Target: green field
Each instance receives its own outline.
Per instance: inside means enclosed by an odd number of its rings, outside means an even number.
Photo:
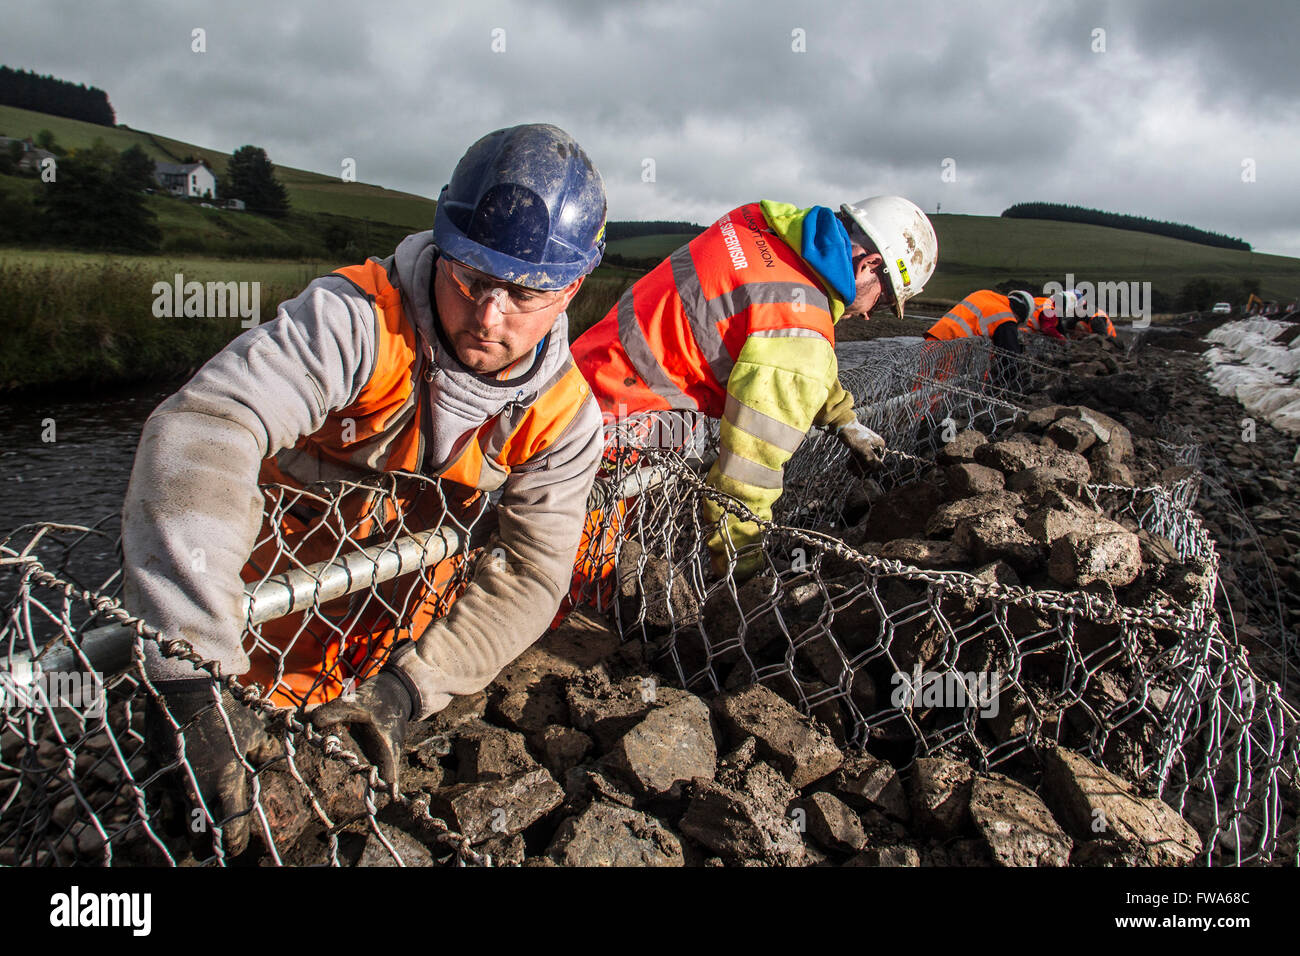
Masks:
[[[347,263],[321,260],[290,261],[276,260],[241,261],[199,256],[160,256],[105,254],[58,250],[25,250],[0,247],[0,267],[48,267],[69,272],[78,272],[116,266],[141,271],[158,280],[170,280],[178,272],[195,281],[259,281],[265,286],[298,287]]]
[[[939,267],[925,290],[926,299],[956,302],[968,292],[1010,279],[1024,280],[1038,287],[1049,281],[1064,283],[1069,272],[1080,282],[1148,281],[1167,294],[1175,297],[1186,281],[1198,277],[1235,282],[1247,277],[1261,280],[1263,298],[1289,301],[1300,296],[1300,259],[1217,248],[1160,236],[1099,226],[1051,221],[939,214],[931,217],[939,237]],[[631,258],[664,258],[693,236],[667,233],[610,242],[609,252]]]

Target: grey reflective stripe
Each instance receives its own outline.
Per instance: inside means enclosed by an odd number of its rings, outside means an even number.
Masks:
[[[695,269],[688,245],[681,247],[670,256],[670,264],[677,292],[694,335],[695,340],[718,383],[725,386],[734,364],[722,341],[718,328],[713,302],[704,298],[698,273]]]
[[[1007,318],[1014,318],[1014,313],[1009,311],[995,313],[987,317],[981,316],[980,320],[981,326],[981,330],[987,334],[994,322]]]
[[[619,300],[617,314],[620,343],[634,369],[653,391],[668,402],[671,408],[698,410],[698,404],[685,395],[668,377],[649,345],[635,315],[633,303],[633,288],[628,289]]]
[[[724,419],[740,430],[754,437],[770,443],[792,454],[796,451],[805,436],[800,430],[740,402],[734,395],[728,393],[724,411]]]
[[[770,282],[750,282],[710,299],[708,305],[716,322],[729,317],[752,305],[759,304],[802,304],[830,312],[829,300],[823,291],[809,284],[794,282],[774,281]]]
[[[818,338],[829,341],[821,332],[812,329],[796,328],[783,328],[779,329],[767,329],[750,332],[750,337],[768,337],[772,338],[789,337],[801,337]]]
[[[734,454],[729,449],[723,448],[718,458],[718,466],[721,474],[738,481],[762,488],[779,489],[783,487],[781,470],[774,470]]]

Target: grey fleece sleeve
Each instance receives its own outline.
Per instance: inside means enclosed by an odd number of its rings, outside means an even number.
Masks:
[[[274,320],[245,332],[219,352],[181,389],[161,404],[145,422],[123,508],[124,597],[127,608],[169,637],[188,640],[202,657],[218,660],[224,673],[242,674],[250,665],[240,643],[244,628],[241,573],[256,540],[263,514],[257,479],[262,460],[321,428],[328,412],[352,404],[374,368],[374,313],[369,301],[341,276],[315,279],[299,296],[281,305]],[[186,663],[162,657],[154,645],[146,643],[146,663],[151,679],[172,679],[205,676]]]
[[[499,541],[491,542],[476,567],[471,584],[443,618],[431,625],[407,653],[395,652],[393,664],[404,671],[418,691],[417,711],[420,719],[445,708],[453,695],[469,695],[486,687],[506,665],[544,634],[569,586],[586,511],[587,500],[602,453],[601,417],[594,399],[588,394],[573,422],[541,457],[511,474],[498,507]]]

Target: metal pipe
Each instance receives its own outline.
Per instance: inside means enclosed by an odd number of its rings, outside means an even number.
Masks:
[[[460,551],[465,540],[454,528],[441,527],[430,531],[418,532],[393,542],[352,552],[306,567],[278,574],[246,588],[243,603],[244,619],[254,626],[379,584],[420,568],[432,566]],[[28,652],[13,653],[0,666],[0,670],[12,684],[31,685],[43,674],[81,670],[81,656],[89,662],[91,670],[106,674],[119,672],[131,664],[134,631],[127,626],[108,625],[85,632],[79,643],[80,655],[65,643],[36,656]]]

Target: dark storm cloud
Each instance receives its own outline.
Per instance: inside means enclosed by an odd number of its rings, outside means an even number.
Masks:
[[[112,7],[67,1],[25,6],[7,16],[0,60],[108,89],[122,122],[226,151],[250,141],[266,147],[275,162],[333,174],[351,156],[361,179],[434,197],[468,143],[493,128],[528,121],[552,121],[572,131],[603,170],[615,218],[713,218],[737,203],[758,197],[833,204],[884,191],[909,195],[929,210],[995,215],[1012,202],[1038,199],[1076,203],[1180,221],[1240,236],[1267,250],[1300,255],[1300,232],[1290,211],[1300,207],[1296,72],[1289,44],[1300,21],[1294,1],[1232,5],[1196,2],[825,3],[798,6],[771,0],[734,3],[489,2],[457,7],[398,2],[371,9],[352,3],[135,3]],[[191,29],[207,30],[207,53],[191,52]],[[1242,182],[1243,161],[1254,163],[1256,182]],[[654,182],[643,181],[647,159],[654,163]]]

